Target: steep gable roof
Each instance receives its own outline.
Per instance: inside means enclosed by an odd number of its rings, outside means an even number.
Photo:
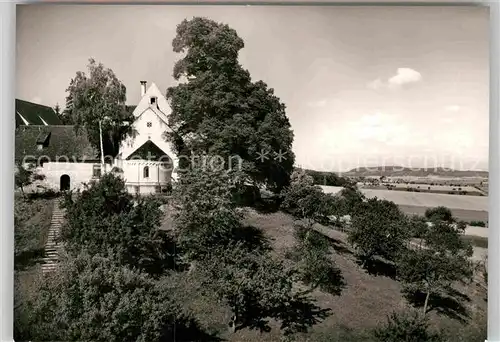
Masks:
[[[167,162],[171,160],[171,157],[166,153],[159,147],[150,140],[148,140],[142,145],[127,157],[126,160],[139,160],[160,161]]]
[[[138,103],[133,113],[135,117],[139,116],[149,107],[155,107],[167,117],[170,114],[171,110],[168,102],[155,83],[152,83]],[[156,98],[156,102],[155,106],[151,106],[150,100],[151,96]]]
[[[75,132],[74,126],[68,125],[49,126],[41,125],[30,125],[28,126],[21,126],[16,129],[15,134],[15,159],[20,160],[26,157],[33,159],[37,159],[43,156],[54,162],[57,158],[61,158],[60,161],[65,161],[67,157],[71,162],[84,159],[89,160],[96,160],[97,154],[91,146],[84,131]],[[43,149],[39,149],[38,145],[42,145]]]
[[[16,99],[15,104],[15,109],[16,127],[23,125],[62,125],[61,121],[55,112],[51,107],[46,106],[18,99]]]

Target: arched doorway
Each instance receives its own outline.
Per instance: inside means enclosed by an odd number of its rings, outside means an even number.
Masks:
[[[70,190],[70,176],[65,174],[61,176],[60,181],[60,191],[66,191]]]

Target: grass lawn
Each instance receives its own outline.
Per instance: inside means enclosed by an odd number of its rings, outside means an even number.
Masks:
[[[402,295],[400,283],[388,276],[369,274],[358,266],[356,259],[350,247],[346,242],[346,234],[321,225],[316,225],[316,229],[329,237],[332,249],[332,259],[341,270],[346,285],[339,297],[316,290],[313,295],[320,307],[332,309],[332,315],[314,327],[310,333],[303,337],[305,341],[370,341],[364,331],[373,328],[386,320],[386,316],[395,310],[405,309],[407,302]],[[461,312],[458,307],[447,315],[430,312],[431,322],[437,328],[444,329],[450,333],[452,341],[472,341],[483,342],[486,336],[481,335],[486,328],[485,316],[487,304],[484,300],[484,294],[478,286],[470,285],[456,288],[470,299],[465,303],[467,313]],[[294,244],[293,234],[295,223],[292,217],[281,212],[270,214],[261,214],[249,209],[246,218],[245,223],[261,229],[271,241],[274,249],[277,254],[284,257],[284,252]],[[259,334],[243,330],[230,340],[234,341],[259,340]],[[264,339],[272,338],[272,334]]]
[[[346,285],[339,297],[317,290],[312,293],[317,305],[324,309],[331,308],[331,315],[313,327],[309,333],[299,337],[299,341],[337,342],[347,342],[354,341],[365,342],[372,341],[368,332],[373,328],[386,321],[386,316],[396,310],[402,310],[409,305],[401,293],[401,285],[390,276],[369,274],[358,265],[352,250],[346,242],[346,234],[324,226],[316,225],[315,229],[327,236],[331,242],[332,260],[340,269]],[[224,340],[234,342],[257,341],[279,341],[280,337],[277,325],[271,322],[272,329],[270,333],[261,334],[257,331],[245,329],[232,334],[224,323],[229,321],[230,311],[214,298],[201,295],[199,282],[192,277],[182,274],[172,276],[172,284],[187,309],[194,313],[200,324],[207,332],[215,334]],[[464,308],[456,306],[438,314],[437,309],[429,313],[431,325],[448,333],[449,341],[483,342],[486,337],[486,314],[487,304],[484,299],[485,295],[484,289],[477,285],[455,286],[464,296]],[[271,243],[275,255],[284,259],[287,249],[293,246],[296,221],[290,216],[282,212],[263,214],[247,208],[245,216],[244,224],[260,229]],[[170,218],[164,221],[163,229],[169,229],[171,222]]]
[[[51,222],[54,203],[54,199],[42,199],[24,200],[19,194],[15,194],[15,258],[14,289],[15,321],[22,319],[20,314],[23,310],[17,310],[21,308],[23,301],[31,292],[36,280],[41,276],[41,270],[37,262],[43,256],[44,246],[47,239],[49,227]],[[20,326],[15,324],[16,327]]]

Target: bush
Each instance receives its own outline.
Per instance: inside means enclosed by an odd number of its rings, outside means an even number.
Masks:
[[[483,221],[471,221],[470,224],[472,226],[482,227],[486,227],[486,223]]]
[[[440,334],[430,331],[428,322],[425,318],[421,318],[415,311],[410,313],[392,313],[388,318],[387,323],[383,326],[374,330],[374,337],[377,342],[394,342],[398,341],[411,342],[441,342],[443,339]]]
[[[24,336],[16,336],[16,340],[73,341],[149,341],[172,340],[177,330],[190,319],[181,312],[181,306],[173,301],[169,296],[170,290],[162,286],[162,282],[154,280],[146,274],[116,264],[108,258],[83,252],[77,256],[63,259],[59,270],[47,277],[40,280],[32,297],[27,299],[17,311],[17,333]]]
[[[331,258],[329,250],[329,242],[323,235],[315,231],[298,227],[295,234],[295,238],[296,242],[294,247],[288,253],[289,257],[297,262],[297,269],[300,280],[313,288],[320,288],[322,291],[339,295],[344,284],[340,270],[335,266],[334,262]]]
[[[443,221],[451,223],[455,221],[455,220],[451,211],[451,210],[443,206],[438,206],[440,207],[430,208],[425,211],[425,216],[428,220],[433,221]]]
[[[149,272],[163,272],[164,268],[171,265],[173,256],[167,254],[171,244],[171,239],[167,232],[159,230],[162,216],[159,202],[153,198],[138,198],[134,200],[132,196],[127,193],[123,180],[111,174],[106,174],[97,182],[91,184],[90,188],[76,195],[74,201],[69,194],[64,205],[67,210],[66,217],[67,221],[61,232],[62,239],[66,242],[66,250],[77,255],[83,248],[92,254],[100,254],[113,257],[114,261]]]

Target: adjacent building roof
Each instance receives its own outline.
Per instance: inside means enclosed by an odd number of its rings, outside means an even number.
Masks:
[[[15,117],[16,127],[24,125],[41,125],[45,126],[50,125],[62,125],[61,121],[53,109],[50,107],[26,101],[18,99],[16,99],[15,104],[15,111],[16,109]]]
[[[97,153],[91,146],[83,130],[76,132],[73,126],[69,125],[55,125],[51,126],[39,125],[31,125],[27,126],[23,125],[16,128],[15,137],[15,157],[17,161],[27,157],[32,160],[37,160],[42,157],[52,161],[90,161],[98,159]]]

